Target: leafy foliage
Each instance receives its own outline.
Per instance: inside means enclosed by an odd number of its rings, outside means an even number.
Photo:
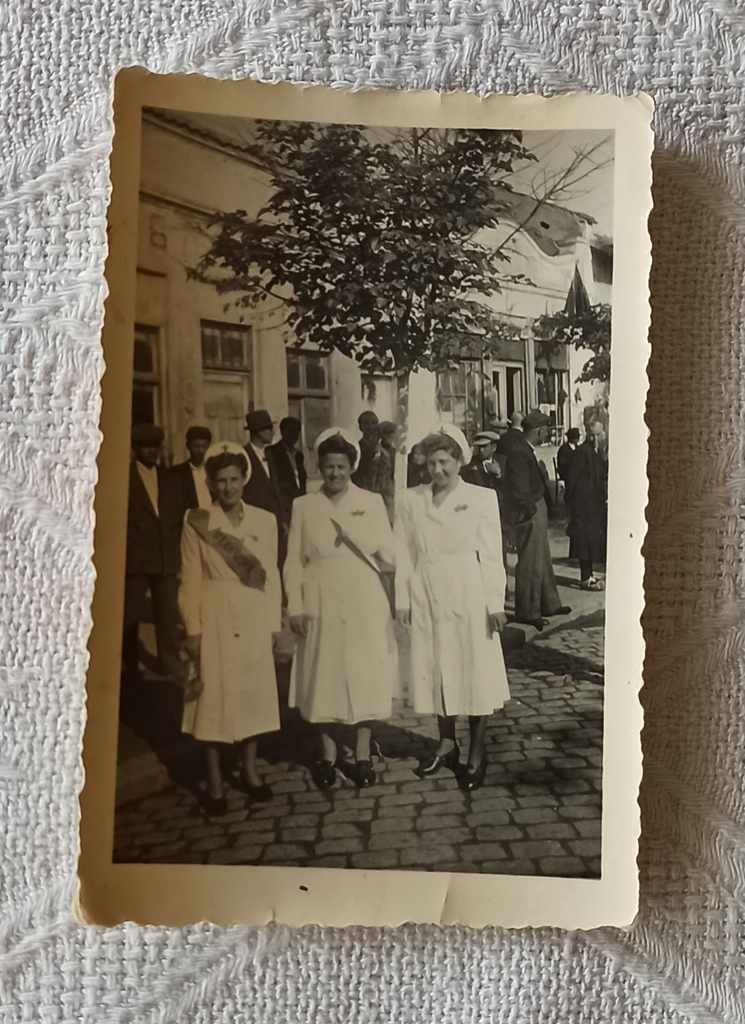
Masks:
[[[577,383],[588,382],[596,382],[607,383],[610,379],[611,315],[611,307],[606,304],[596,304],[581,312],[573,314],[562,311],[540,317],[534,324],[535,337],[540,340],[547,354],[560,345],[572,344],[576,347],[589,349],[593,353],[577,379]]]
[[[503,211],[494,188],[509,189],[508,176],[514,165],[534,158],[523,145],[519,132],[417,129],[373,130],[364,127],[258,121],[250,156],[269,173],[272,194],[266,206],[253,218],[244,209],[217,215],[212,224],[212,245],[194,272],[245,308],[282,304],[286,310],[286,324],[299,345],[310,343],[323,352],[336,350],[355,359],[365,372],[437,369],[469,348],[486,352],[499,340],[516,334],[483,299],[500,289],[500,282],[525,279],[509,273],[507,253],[483,242],[483,230],[496,227]]]

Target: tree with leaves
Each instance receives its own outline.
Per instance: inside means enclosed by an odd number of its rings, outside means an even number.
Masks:
[[[200,278],[211,280],[220,292],[237,294],[236,304],[250,309],[278,302],[287,308],[286,323],[296,342],[327,353],[335,350],[353,358],[364,371],[406,373],[419,369],[438,369],[467,348],[483,349],[512,332],[483,298],[509,279],[507,252],[480,242],[478,233],[499,223],[501,209],[496,187],[511,189],[505,178],[516,163],[531,159],[517,132],[416,129],[378,132],[355,126],[257,121],[254,157],[270,173],[272,196],[255,219],[241,210],[219,214],[213,224],[218,230],[197,271]]]
[[[610,379],[611,315],[611,307],[607,304],[597,304],[577,311],[562,310],[556,313],[544,315],[534,322],[533,328],[535,337],[543,347],[544,354],[549,355],[561,345],[569,345],[590,350],[592,355],[583,368],[575,383],[608,383]]]
[[[522,225],[515,225],[500,245],[489,244],[488,232],[509,217],[512,172],[536,160],[517,131],[368,128],[348,125],[256,121],[252,139],[243,149],[244,156],[268,175],[271,192],[268,202],[254,217],[241,209],[216,215],[211,224],[210,247],[193,272],[246,310],[284,308],[284,322],[293,343],[322,353],[339,352],[354,359],[364,373],[393,373],[398,381],[401,421],[406,424],[408,375],[416,370],[441,370],[466,355],[478,358],[496,350],[501,340],[517,338],[516,326],[503,319],[487,299],[524,276],[509,273],[509,244]],[[592,172],[594,150],[576,155],[566,168],[551,177],[530,207],[528,218]]]

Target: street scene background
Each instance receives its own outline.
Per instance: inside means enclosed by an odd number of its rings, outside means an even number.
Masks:
[[[456,424],[471,441],[480,430],[502,430],[515,414],[539,410],[548,420],[536,452],[554,496],[548,539],[561,601],[572,610],[539,629],[511,621],[502,637],[512,699],[488,721],[486,782],[472,793],[462,791],[451,771],[420,779],[415,768],[437,745],[437,720],[415,714],[403,696],[395,701],[393,718],[376,726],[375,785],[358,790],[341,776],[329,792],[316,790],[309,769],[314,740],[311,729],[286,705],[293,640],[285,627],[276,652],[282,729],[260,739],[259,764],[274,797],[259,805],[228,785],[228,815],[210,819],[197,797],[204,776],[199,744],[181,732],[182,690],[158,667],[153,626],[145,617],[140,626],[140,670],[147,697],[121,701],[113,858],[115,862],[302,865],[312,867],[389,868],[599,877],[602,810],[604,591],[581,589],[579,565],[569,558],[568,509],[557,469],[557,451],[572,427],[583,437],[592,421],[609,424],[609,338],[603,334],[609,315],[612,281],[612,141],[593,132],[533,133],[522,141],[535,155],[532,163],[521,164],[497,187],[493,225],[478,228],[484,251],[504,253],[504,268],[482,297],[489,344],[458,342],[470,323],[464,312],[453,337],[447,334],[448,358],[409,366],[403,413],[399,370],[338,340],[327,349],[321,334],[297,348],[297,323],[286,315],[285,299],[237,302],[211,280],[202,261],[226,211],[241,210],[248,221],[259,217],[273,196],[273,173],[257,161],[250,121],[149,110],[143,124],[132,423],[158,424],[164,433],[163,468],[185,459],[185,431],[195,425],[207,425],[215,439],[247,443],[244,418],[253,409],[268,409],[275,424],[288,415],[298,418],[310,492],[320,486],[312,442],[332,423],[354,432],[359,414],[368,410],[401,429],[399,475],[411,443],[438,424]],[[508,552],[508,616],[514,613],[515,551]],[[238,767],[225,749],[226,776]]]

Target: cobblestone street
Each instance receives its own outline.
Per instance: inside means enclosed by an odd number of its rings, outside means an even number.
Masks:
[[[419,759],[432,751],[436,740],[436,720],[417,716],[400,700],[391,721],[375,729],[383,757],[376,765],[377,784],[359,792],[343,779],[326,794],[315,789],[306,765],[312,754],[311,736],[299,720],[289,716],[281,734],[267,739],[260,749],[261,766],[274,794],[272,802],[250,804],[247,797],[230,787],[228,816],[215,821],[205,818],[195,795],[203,763],[195,743],[178,732],[172,694],[154,685],[148,722],[134,721],[122,727],[114,860],[120,862],[302,865],[319,867],[414,868],[444,871],[598,877],[600,868],[604,594],[579,592],[576,568],[561,559],[568,546],[564,534],[554,527],[552,540],[562,600],[573,607],[572,615],[554,620],[541,634],[525,627],[525,643],[510,650],[507,657],[512,700],[490,720],[488,732],[488,769],[484,786],[470,795],[462,792],[447,768],[434,779],[420,780],[415,773]],[[521,631],[512,626],[512,636],[521,639]],[[286,688],[286,666],[281,681]]]

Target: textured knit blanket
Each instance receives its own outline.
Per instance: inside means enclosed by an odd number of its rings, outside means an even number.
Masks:
[[[745,233],[742,216],[745,121],[745,15],[739,0],[525,0],[265,0],[173,0],[135,4],[125,0],[24,0],[4,4],[0,24],[0,418],[0,910],[0,1018],[10,1021],[89,1022],[453,1022],[631,1022],[740,1021],[745,1018],[745,846],[743,650],[745,418]],[[100,378],[112,77],[118,68],[134,63],[158,70],[342,85],[505,91],[647,90],[657,102],[653,235],[650,500],[647,554],[645,782],[642,789],[641,912],[631,931],[576,934],[408,927],[396,931],[193,927],[181,931],[125,926],[108,931],[78,926],[69,912],[76,868],[80,756],[93,573],[91,564]]]

